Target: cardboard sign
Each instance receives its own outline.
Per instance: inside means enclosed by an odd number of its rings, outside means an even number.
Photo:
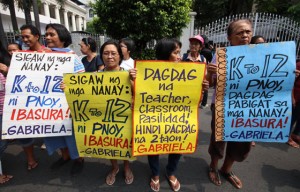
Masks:
[[[281,42],[279,43],[271,43],[254,45],[234,46],[223,48],[217,50],[218,78],[216,92],[216,141],[251,141],[274,142],[287,142],[289,135],[292,109],[291,96],[295,78],[295,42]]]
[[[133,136],[134,140],[133,149],[134,156],[143,155],[178,153],[193,153],[196,147],[198,131],[198,107],[202,91],[202,84],[205,72],[205,64],[197,63],[183,62],[177,63],[173,62],[145,61],[136,61],[137,75],[135,82],[134,109]]]
[[[72,115],[77,148],[80,156],[83,157],[91,157],[113,159],[120,159],[127,160],[134,159],[131,154],[132,132],[132,115],[131,106],[132,98],[131,85],[128,71],[122,71],[120,72],[105,72],[93,73],[71,74],[65,74],[64,79],[66,86],[65,92]]]
[[[72,135],[72,129],[70,115],[66,99],[64,93],[59,87],[63,77],[63,73],[69,73],[74,71],[74,54],[60,53],[17,52],[13,54],[6,83],[6,92],[4,104],[2,139],[43,137],[69,135]]]

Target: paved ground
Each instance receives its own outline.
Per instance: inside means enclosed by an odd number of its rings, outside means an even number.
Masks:
[[[207,177],[208,166],[210,159],[207,152],[210,133],[210,110],[207,108],[201,112],[200,118],[201,124],[199,136],[199,143],[196,153],[189,155],[184,155],[180,162],[177,176],[182,184],[181,191],[186,192],[229,192],[233,191],[248,192],[296,192],[300,191],[300,149],[292,148],[285,144],[273,143],[258,143],[253,147],[249,157],[244,162],[235,164],[233,169],[243,182],[243,189],[237,190],[222,178],[223,184],[219,187],[212,184]],[[118,174],[116,182],[113,186],[107,186],[104,179],[110,167],[109,161],[104,159],[86,159],[84,169],[81,175],[70,177],[71,162],[57,171],[51,171],[49,167],[51,163],[58,159],[58,154],[49,157],[45,151],[40,149],[41,140],[37,140],[36,144],[35,153],[39,162],[39,166],[34,170],[29,173],[26,169],[25,157],[21,147],[16,144],[11,144],[6,151],[2,160],[3,167],[6,172],[15,176],[10,182],[0,186],[0,192],[83,192],[93,191],[114,192],[146,192],[151,191],[149,186],[150,174],[150,170],[148,166],[146,157],[139,157],[138,160],[132,163],[132,167],[135,177],[134,184],[127,186],[124,182],[122,171]],[[164,168],[167,160],[165,155],[161,155],[161,160],[161,192],[171,191],[164,175]]]

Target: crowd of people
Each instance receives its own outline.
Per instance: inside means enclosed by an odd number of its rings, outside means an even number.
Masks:
[[[80,59],[77,55],[75,56],[73,73],[89,72],[128,71],[132,84],[138,74],[134,66],[134,61],[131,56],[135,48],[133,40],[128,38],[124,38],[118,41],[114,40],[109,40],[102,45],[99,54],[96,53],[97,47],[96,41],[89,37],[82,39],[80,43],[81,51],[85,56]],[[244,161],[247,157],[254,143],[248,142],[230,142],[216,141],[215,136],[215,93],[212,99],[211,109],[212,113],[211,126],[211,136],[208,151],[211,158],[208,171],[208,176],[212,183],[218,186],[222,184],[220,175],[223,175],[236,189],[241,189],[243,185],[241,180],[232,170],[234,163]],[[215,86],[217,69],[215,53],[210,48],[207,37],[199,35],[189,38],[190,47],[189,52],[185,54],[181,57],[181,42],[176,39],[165,38],[158,41],[155,49],[156,59],[161,60],[177,62],[179,61],[202,62],[207,64],[206,78],[203,82],[202,87],[204,94],[200,108],[206,107],[209,87]],[[26,51],[65,52],[74,52],[68,48],[72,41],[69,31],[62,24],[47,24],[45,35],[47,46],[42,45],[39,40],[41,36],[39,30],[31,25],[25,25],[21,27],[21,33],[22,41],[30,48]],[[44,142],[49,155],[51,155],[58,150],[60,150],[61,157],[51,165],[51,169],[58,169],[73,159],[73,164],[71,170],[71,175],[76,175],[82,171],[84,163],[84,158],[80,157],[77,150],[75,138],[73,129],[73,134],[69,136],[44,137]],[[253,33],[252,24],[248,19],[242,19],[231,22],[228,27],[227,36],[231,46],[265,43],[267,41],[261,36],[252,37]],[[10,43],[6,49],[1,44],[0,49],[0,111],[1,133],[2,131],[2,119],[6,77],[8,72],[12,53],[21,50],[20,45],[16,43]],[[294,130],[291,134],[288,144],[299,149],[300,137],[300,122],[298,122],[299,117],[300,101],[299,92],[300,86],[299,75],[300,63],[297,61],[296,79],[293,94],[293,117],[291,131],[294,124],[296,125]],[[172,191],[180,191],[180,183],[176,173],[177,168],[182,154],[169,154],[166,169],[166,175]],[[154,191],[160,191],[160,170],[159,155],[148,155],[148,163],[151,171],[150,188]],[[37,168],[38,164],[34,155],[33,146],[34,138],[26,139],[17,139],[23,148],[27,158],[27,167],[28,171]],[[119,166],[116,160],[110,160],[111,164],[111,169],[107,175],[105,180],[107,185],[113,185],[119,170]],[[126,184],[132,184],[134,180],[134,175],[130,167],[130,161],[124,160],[124,175]],[[2,173],[1,160],[0,163],[0,184],[4,183],[10,180],[14,176]],[[9,141],[0,139],[0,160]],[[219,169],[219,161],[224,158],[224,161]],[[63,82],[60,89],[64,90],[66,86]]]

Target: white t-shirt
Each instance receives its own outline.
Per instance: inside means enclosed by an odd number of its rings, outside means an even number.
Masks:
[[[134,68],[134,61],[131,57],[127,60],[124,60],[122,61],[120,66],[123,68],[125,69],[123,70],[127,70],[127,71]]]

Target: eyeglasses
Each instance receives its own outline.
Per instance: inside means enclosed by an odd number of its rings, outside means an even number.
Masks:
[[[117,52],[103,52],[103,56],[108,57],[111,55],[112,58],[113,56],[113,58],[119,55]]]

